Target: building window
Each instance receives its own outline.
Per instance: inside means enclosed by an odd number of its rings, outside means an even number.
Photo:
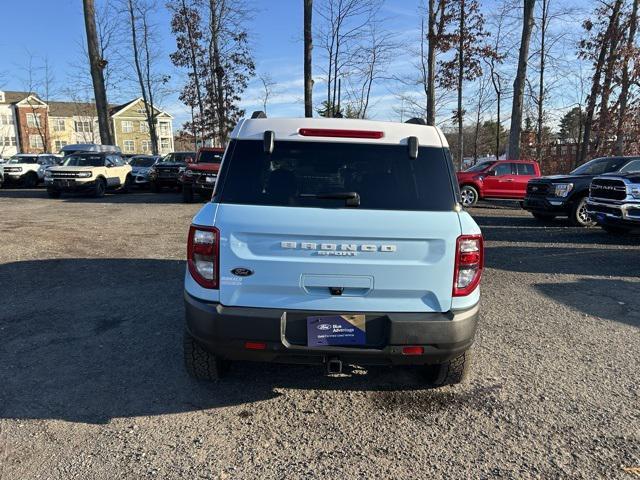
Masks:
[[[169,136],[170,134],[170,124],[167,122],[160,122],[160,135],[165,136]]]
[[[44,147],[42,136],[38,135],[30,135],[29,138],[29,143],[31,148],[34,148],[43,149]]]
[[[125,133],[132,133],[133,131],[133,122],[131,121],[122,121],[122,132]]]
[[[568,146],[565,145],[561,146],[561,153],[562,155],[566,155],[567,153],[567,147]]]
[[[0,144],[6,147],[11,146],[16,146],[16,137],[14,136],[7,136],[2,138],[2,142],[0,142]]]
[[[136,110],[137,113],[143,115],[147,116],[146,115],[146,111],[145,108],[140,108]]]
[[[145,121],[141,121],[140,120],[139,125],[140,132],[144,133],[148,133],[149,131],[148,123]]]
[[[62,132],[66,131],[65,120],[61,118],[56,118],[54,119],[53,120],[53,128],[54,132]]]
[[[40,114],[28,113],[26,115],[28,128],[29,127],[34,128],[39,128],[40,126]]]
[[[68,144],[68,142],[67,141],[57,140],[55,142],[55,147],[58,151]]]
[[[10,114],[2,114],[4,115],[0,115],[0,126],[9,126],[13,125],[13,116]]]
[[[149,140],[142,140],[141,143],[141,149],[143,153],[146,153],[151,152],[151,141]]]
[[[75,121],[75,132],[80,133],[92,133],[93,131],[93,126],[91,121]]]
[[[170,144],[169,139],[161,139],[161,143],[160,147],[162,151],[168,151],[170,148]]]
[[[133,153],[135,150],[135,142],[132,140],[125,140],[123,144],[124,146],[124,152],[131,153]]]

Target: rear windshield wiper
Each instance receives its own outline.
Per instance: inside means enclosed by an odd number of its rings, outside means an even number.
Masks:
[[[308,194],[300,194],[299,197],[313,198],[320,199],[328,199],[345,200],[346,206],[351,207],[356,207],[360,206],[360,195],[356,192],[324,192],[326,193]]]

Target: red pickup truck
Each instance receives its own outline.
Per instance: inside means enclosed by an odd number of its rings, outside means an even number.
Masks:
[[[457,173],[458,182],[460,187],[462,203],[465,208],[475,205],[479,199],[498,199],[521,200],[525,198],[528,180],[541,176],[539,165],[535,161],[523,160],[503,160],[499,161],[490,161],[479,163],[468,169]]]
[[[198,194],[203,199],[210,200],[216,182],[218,173],[224,152],[224,148],[212,147],[203,147],[198,150],[195,162],[189,163],[179,179],[182,185],[183,200],[186,204],[192,202],[194,198],[194,194]]]

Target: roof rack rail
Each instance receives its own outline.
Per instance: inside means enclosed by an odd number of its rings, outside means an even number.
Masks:
[[[413,117],[406,121],[405,123],[410,124],[424,125],[426,126],[427,124],[425,120],[423,118]]]
[[[254,111],[251,116],[251,119],[258,119],[267,118],[267,116],[264,111]]]

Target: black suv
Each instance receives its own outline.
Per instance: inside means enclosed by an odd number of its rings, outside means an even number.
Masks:
[[[196,152],[174,152],[168,154],[153,166],[149,173],[150,184],[152,192],[160,192],[163,187],[177,188],[180,187],[179,178],[186,168],[187,164],[195,161],[196,156]]]
[[[638,170],[640,166],[640,157],[607,157],[594,159],[582,165],[566,175],[549,176],[533,179],[528,182],[526,196],[522,207],[531,212],[536,219],[543,221],[549,221],[558,216],[567,216],[572,224],[579,226],[595,226],[595,221],[587,211],[587,198],[589,194],[589,186],[594,178],[604,174],[629,172]]]

